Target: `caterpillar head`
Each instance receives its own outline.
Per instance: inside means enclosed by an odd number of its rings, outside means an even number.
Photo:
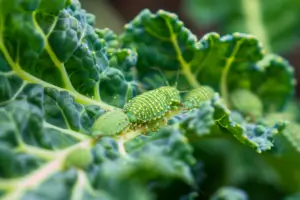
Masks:
[[[168,86],[164,86],[159,89],[164,92],[167,96],[169,99],[171,103],[171,105],[181,105],[181,100],[180,93],[177,89],[176,87]]]

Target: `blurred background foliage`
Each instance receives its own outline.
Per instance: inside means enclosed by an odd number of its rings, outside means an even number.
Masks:
[[[256,35],[266,48],[267,53],[276,53],[286,58],[295,69],[298,81],[300,77],[300,0],[204,0],[86,0],[81,0],[82,7],[96,16],[96,27],[101,28],[107,27],[118,33],[122,33],[124,24],[133,19],[142,9],[147,8],[154,12],[161,9],[176,13],[189,29],[200,38],[206,33],[214,31],[223,35],[234,32],[250,33]],[[259,155],[253,150],[238,143],[230,138],[217,139],[208,137],[193,144],[195,157],[200,161],[195,173],[199,173],[199,199],[228,199],[224,197],[217,198],[214,194],[219,191],[223,192],[222,187],[236,187],[246,191],[249,200],[264,200],[268,199],[277,200],[299,200],[300,186],[300,159],[299,154],[282,143],[278,149]],[[179,183],[170,187],[169,191],[163,190],[158,190],[158,199],[165,199],[177,191],[188,190]],[[299,109],[292,109],[292,113],[299,116]],[[192,199],[193,194],[181,198],[184,199]],[[300,88],[298,83],[297,96],[300,97]],[[237,199],[247,199],[246,197]]]

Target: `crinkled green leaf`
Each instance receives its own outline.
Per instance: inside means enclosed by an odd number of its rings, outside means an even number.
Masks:
[[[297,8],[300,6],[299,1],[295,0],[286,0],[264,1],[254,1],[232,0],[228,1],[218,0],[211,1],[199,0],[189,0],[183,2],[183,12],[195,23],[201,27],[198,28],[208,28],[212,27],[221,32],[232,32],[236,31],[245,32],[260,36],[260,39],[265,40],[264,43],[269,43],[271,49],[272,49],[276,52],[283,52],[289,50],[299,42],[299,37],[300,29],[298,28],[299,20],[299,13]],[[280,29],[278,29],[278,24],[280,24]]]
[[[283,134],[286,138],[292,145],[296,150],[297,151],[300,153],[300,131],[299,133],[300,128],[300,124],[294,123],[290,122],[292,123],[288,123],[286,128]]]
[[[300,124],[296,121],[298,116],[294,114],[294,115],[290,113],[286,112],[281,113],[277,112],[278,113],[274,113],[268,114],[264,119],[260,120],[263,121],[265,123],[269,124],[273,123],[277,121],[281,121],[286,122],[286,128],[284,129],[282,134],[285,139],[285,142],[281,140],[283,140],[282,136],[281,138],[278,138],[279,142],[279,145],[284,146],[286,140],[286,142],[288,143],[288,146],[292,147],[296,152],[300,153],[300,131],[299,133],[300,128]],[[294,107],[293,107],[291,108],[298,109]]]
[[[126,143],[126,156],[121,156],[118,144],[112,139],[103,139],[93,149],[89,140],[90,128],[96,118],[104,113],[102,109],[98,110],[90,106],[85,107],[75,102],[73,97],[65,91],[58,91],[51,88],[44,88],[38,85],[25,83],[24,87],[15,95],[15,99],[3,102],[1,109],[3,127],[0,132],[1,143],[5,144],[1,149],[0,160],[6,160],[0,165],[1,173],[1,178],[16,178],[17,183],[12,179],[10,184],[0,178],[0,188],[5,186],[11,188],[2,195],[3,199],[9,199],[13,197],[27,199],[62,199],[75,198],[82,199],[86,198],[91,199],[103,198],[114,199],[122,199],[124,194],[116,191],[127,191],[129,199],[152,199],[152,193],[145,188],[148,182],[154,180],[161,182],[167,182],[171,180],[181,180],[190,185],[194,184],[194,178],[190,168],[195,163],[191,147],[184,136],[175,128],[170,127],[163,129],[152,135],[141,137]],[[31,181],[35,188],[28,190],[23,185],[21,190],[17,190],[19,181],[22,185],[24,181]],[[67,169],[74,170],[70,182],[68,173],[62,171]],[[53,190],[63,191],[60,195],[54,194]],[[16,154],[11,148],[18,150]],[[23,170],[18,170],[19,166]],[[91,152],[93,156],[89,157]]]
[[[157,181],[169,183],[168,181],[178,179],[184,181],[188,184],[195,184],[189,166],[194,164],[195,160],[192,156],[192,150],[186,139],[180,132],[170,126],[169,128],[164,128],[153,134],[148,136],[140,136],[126,143],[125,147],[126,155],[121,156],[118,150],[118,146],[116,142],[110,139],[106,139],[100,142],[93,150],[96,162],[96,164],[88,171],[88,175],[94,188],[105,191],[114,199],[153,199],[152,195],[149,194],[150,190],[146,190],[142,187],[150,181]]]
[[[110,65],[121,70],[125,75],[126,76],[126,80],[131,81],[137,80],[133,72],[135,66],[137,61],[137,53],[129,49],[123,48],[125,49],[111,49],[108,51],[109,55],[109,61]]]
[[[104,33],[109,31],[95,30],[93,26],[94,22],[93,16],[82,9],[78,1],[54,1],[49,7],[47,1],[29,1],[25,4],[14,0],[11,3],[1,2],[10,12],[5,11],[1,13],[0,29],[0,50],[1,48],[0,61],[5,64],[1,68],[9,73],[14,73],[26,81],[57,89],[68,90],[74,97],[77,101],[86,105],[98,105],[107,110],[112,109],[112,106],[107,104],[112,100],[107,98],[107,91],[111,89],[110,85],[115,85],[112,94],[122,100],[115,105],[122,106],[127,98],[135,95],[126,93],[134,93],[135,89],[130,82],[135,78],[132,77],[128,80],[122,75],[121,68],[125,66],[132,66],[136,59],[136,54],[132,54],[123,58],[118,59],[118,63],[108,61],[110,57],[120,57],[119,52],[130,50],[123,50],[111,49],[112,45],[105,43],[113,33]],[[115,84],[106,84],[107,78]],[[100,35],[99,32],[105,32]]]
[[[104,39],[106,43],[106,47],[109,48],[118,48],[120,44],[119,45],[118,37],[113,31],[107,28],[101,29],[96,28],[95,31],[98,35],[100,38]]]
[[[261,45],[256,38],[250,35],[238,33],[226,35],[221,37],[216,33],[211,33],[204,35],[200,41],[185,27],[175,14],[160,10],[156,13],[152,13],[146,9],[139,14],[138,16],[125,26],[126,30],[122,37],[123,45],[135,49],[138,53],[138,58],[137,69],[139,70],[141,79],[150,74],[152,67],[160,67],[163,72],[167,75],[171,73],[171,78],[175,79],[177,70],[180,70],[180,74],[178,88],[184,88],[197,87],[201,84],[209,85],[219,90],[221,76],[225,68],[231,67],[233,73],[240,73],[248,69],[247,67],[262,59],[263,55],[263,50]],[[240,80],[240,76],[228,79],[228,85],[236,84],[237,80]]]
[[[103,98],[102,99],[107,102],[110,102],[111,105],[122,108],[126,102],[137,94],[137,90],[138,90],[137,86],[134,82],[128,81],[126,81],[125,74],[126,73],[123,73],[119,70],[115,68],[107,68],[101,75],[101,81],[100,85],[101,89],[100,94]],[[113,82],[114,84],[111,83]]]
[[[102,98],[105,102],[110,102],[110,104],[119,107],[121,107],[131,99],[139,93],[138,85],[136,79],[135,71],[135,67],[137,60],[137,53],[129,49],[123,49],[109,49],[108,52],[109,63],[112,68],[109,68],[103,72],[101,76],[100,87],[101,89],[100,94]],[[114,84],[110,83],[114,82]]]
[[[34,156],[27,154],[23,153],[19,153],[15,151],[10,147],[3,145],[0,149],[1,155],[0,157],[1,163],[0,169],[1,173],[0,174],[0,178],[13,178],[26,175],[27,174],[31,172],[36,168],[42,164],[44,164],[42,160]]]
[[[284,99],[294,87],[289,84],[293,73],[284,62],[274,61],[275,56],[263,58],[263,47],[254,36],[240,33],[229,34],[221,37],[216,33],[207,34],[199,42],[195,37],[174,14],[162,10],[153,15],[147,9],[129,23],[121,39],[108,29],[94,29],[95,17],[82,9],[78,1],[56,0],[50,3],[46,0],[12,1],[0,0],[0,178],[0,198],[5,200],[18,199],[108,199],[137,200],[162,198],[171,199],[184,197],[192,199],[202,188],[205,170],[214,169],[203,159],[193,157],[199,153],[194,150],[190,136],[194,134],[200,136],[204,134],[227,138],[224,134],[235,136],[242,143],[255,149],[259,152],[269,149],[273,144],[273,137],[276,132],[281,133],[284,126],[277,121],[270,126],[265,123],[247,123],[244,117],[236,110],[231,113],[229,98],[233,90],[242,88],[250,90],[259,96],[263,103],[277,107],[284,106]],[[203,84],[214,87],[221,95],[216,94],[212,99],[199,103],[199,107],[187,112],[185,108],[176,110],[179,115],[171,119],[168,125],[163,125],[155,132],[146,129],[142,124],[116,135],[98,138],[92,137],[92,128],[96,119],[108,112],[109,124],[100,124],[103,129],[116,130],[114,126],[127,117],[114,117],[112,113],[121,114],[123,105],[130,99],[151,88],[156,88],[167,84],[174,85],[181,90],[196,88]],[[277,80],[283,83],[284,89],[269,89],[269,83],[275,79],[272,71],[260,70],[264,66],[284,75]],[[219,146],[214,150],[204,141],[204,147],[208,153],[218,150],[223,151]],[[276,99],[275,103],[268,102],[268,94]],[[262,77],[269,81],[263,82],[255,80]],[[225,171],[218,166],[218,171]]]
[[[30,191],[26,192],[22,198],[22,199],[26,200],[33,199],[56,199],[60,200],[65,199],[69,199],[71,195],[72,191],[72,189],[76,183],[76,173],[73,169],[69,171],[64,173],[59,173],[55,174],[46,181],[38,186],[35,190]]]
[[[14,99],[12,99],[1,107],[1,121],[2,127],[0,133],[2,139],[3,137],[2,143],[14,147],[18,146],[23,140],[27,143],[34,146],[45,146],[45,141],[41,140],[43,137],[43,106],[42,102],[43,92],[43,88],[39,86],[30,84],[28,85],[24,85],[18,92]]]
[[[137,69],[139,70],[139,79],[146,83],[149,88],[154,88],[166,84],[158,71],[152,68],[158,67],[171,84],[178,82],[178,88],[184,90],[192,87],[197,88],[200,84],[211,86],[222,95],[227,103],[229,103],[229,93],[237,89],[243,88],[253,91],[261,99],[266,110],[275,109],[282,109],[291,98],[294,93],[295,82],[293,69],[286,60],[279,56],[275,55],[269,55],[264,58],[264,50],[261,43],[252,35],[240,33],[235,33],[222,36],[216,33],[209,33],[205,35],[198,41],[195,35],[192,34],[174,14],[164,11],[159,11],[153,14],[147,9],[143,11],[125,27],[126,31],[122,36],[123,46],[135,49],[138,53]],[[177,81],[177,71],[181,72]]]
[[[68,155],[78,149],[70,146],[88,139],[87,133],[94,119],[85,111],[85,107],[74,102],[74,99],[66,92],[59,92],[49,88],[45,89],[40,85],[24,83],[15,91],[11,90],[11,99],[2,101],[0,109],[1,127],[0,133],[1,153],[0,159],[3,161],[0,165],[1,173],[1,178],[8,178],[6,179],[0,179],[0,188],[9,188],[8,192],[4,194],[4,199],[19,198],[25,193],[26,187],[26,180],[33,184],[38,184],[49,177],[59,169],[62,169],[65,157],[60,157],[63,153],[65,148],[71,148],[64,154]],[[83,162],[77,160],[77,162],[69,162],[68,166],[76,165],[81,167]],[[11,89],[13,84],[3,88],[5,91]],[[60,149],[62,152],[55,155]],[[51,171],[46,169],[50,167]],[[2,76],[1,79],[6,78]]]
[[[258,95],[262,102],[266,111],[282,111],[287,105],[294,95],[296,82],[294,73],[294,69],[288,62],[288,61],[281,57],[276,55],[268,55],[262,60],[256,64],[249,74],[250,79],[249,80],[251,86],[246,89],[250,89]]]
[[[186,113],[182,114],[181,118],[180,123],[181,128],[184,133],[192,133],[200,136],[203,135],[209,134],[211,132],[211,128],[214,124],[215,122],[213,117],[214,113],[214,109],[212,106],[210,101],[206,101],[202,103],[201,103],[198,108],[195,108]]]
[[[252,123],[247,123],[244,119],[241,123],[241,120],[235,121],[236,115],[232,117],[230,112],[217,96],[213,100],[213,104],[215,107],[215,115],[223,117],[218,117],[219,120],[217,120],[220,126],[227,129],[232,135],[242,143],[255,149],[259,154],[263,151],[270,150],[274,145],[274,138],[277,134],[282,132],[285,127],[285,123],[281,122],[280,121],[270,126],[267,126],[263,124],[257,123],[256,124]]]
[[[211,200],[248,200],[248,195],[242,190],[237,188],[226,186],[223,187],[217,190],[215,194],[209,199]]]
[[[149,137],[145,137],[141,136],[137,138],[126,144],[127,150],[132,155],[131,159],[134,165],[140,165],[141,169],[146,170],[152,169],[154,174],[150,174],[150,170],[147,174],[150,176],[157,176],[159,173],[161,177],[162,176],[178,178],[182,179],[191,185],[194,181],[188,166],[196,163],[192,155],[192,147],[187,143],[187,139],[176,129],[171,127],[167,127],[165,128],[161,128],[160,130]],[[141,164],[135,163],[139,160],[143,160],[145,161],[140,163]],[[154,163],[159,162],[156,164]]]
[[[263,107],[262,103],[258,97],[250,91],[245,89],[236,89],[238,90],[234,90],[230,95],[230,100],[232,108],[237,110],[244,114],[246,116],[250,116],[254,118],[255,119],[257,119],[261,117],[263,113]]]
[[[218,124],[220,127],[224,128],[242,143],[250,147],[254,148],[257,152],[261,153],[263,151],[270,150],[274,145],[274,137],[280,132],[281,134],[285,127],[285,123],[279,120],[274,122],[275,123],[271,125],[267,125],[259,122],[255,123],[248,123],[245,119],[240,113],[236,112],[231,112],[224,104],[219,94],[215,94],[211,100],[203,103],[199,105],[199,108],[196,108],[186,113],[176,116],[170,120],[170,124],[174,124],[179,123],[184,132],[194,133],[198,135],[209,134],[213,133],[212,129],[214,124]]]

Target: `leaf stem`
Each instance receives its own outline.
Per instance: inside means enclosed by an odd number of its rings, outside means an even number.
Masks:
[[[3,185],[3,188],[8,190],[9,191],[4,197],[3,195],[1,200],[6,200],[19,199],[23,194],[25,192],[33,189],[40,185],[40,184],[51,176],[63,169],[63,165],[65,161],[66,156],[71,152],[78,149],[85,148],[91,148],[94,142],[90,139],[81,142],[75,145],[61,151],[57,152],[57,156],[51,161],[32,173],[22,178],[16,179],[0,179],[0,189]],[[5,185],[9,183],[9,186],[5,186]]]
[[[13,71],[4,72],[0,71],[0,75],[3,76],[11,76],[15,75],[15,72]]]
[[[65,88],[68,90],[72,91],[76,91],[71,82],[69,78],[63,63],[59,61],[59,60],[52,49],[46,36],[43,31],[38,24],[38,23],[36,20],[36,16],[37,12],[35,10],[32,14],[33,22],[35,28],[43,38],[43,39],[45,42],[45,49],[49,55],[55,66],[59,69],[60,73],[61,73]]]
[[[265,29],[265,25],[263,24],[263,20],[261,4],[262,0],[242,0],[242,8],[245,18],[245,24],[246,28],[251,34],[256,35],[259,40],[262,41],[263,46],[264,44],[265,49],[268,53],[272,51],[269,40],[267,38],[267,30]]]
[[[223,71],[222,69],[222,73],[220,83],[220,89],[221,95],[228,107],[229,107],[229,97],[227,84],[228,84],[227,80],[228,74],[230,70],[230,68],[235,59],[235,56],[238,51],[240,46],[242,42],[243,41],[238,41],[234,47],[232,53],[229,58],[226,59],[226,61]]]
[[[119,138],[117,142],[118,144],[118,149],[120,153],[123,157],[126,157],[127,155],[127,153],[124,146],[124,142],[120,137],[120,140]]]
[[[73,200],[79,200],[84,199],[84,189],[87,181],[86,178],[85,173],[81,170],[77,170],[77,179],[75,184],[72,190],[72,194],[70,199]]]
[[[196,88],[200,87],[200,85],[198,81],[197,81],[195,77],[191,72],[190,68],[190,64],[186,62],[182,56],[182,55],[176,36],[176,34],[174,34],[172,27],[168,21],[166,23],[170,31],[170,39],[174,47],[175,51],[177,55],[177,58],[182,68],[182,72],[183,74],[186,78],[189,83],[192,87]]]
[[[85,193],[89,193],[91,196],[95,196],[96,197],[97,195],[101,195],[101,192],[99,191],[97,191],[92,187],[90,182],[84,170],[81,169],[77,169],[77,180],[75,186],[74,184],[71,200],[79,200],[83,199]]]
[[[47,160],[52,160],[58,155],[54,152],[49,150],[36,147],[28,145],[24,143],[23,143],[15,150],[18,152],[24,152],[38,157]]]
[[[69,135],[77,139],[82,141],[83,140],[90,138],[89,136],[82,134],[78,132],[74,131],[70,129],[65,129],[58,127],[46,122],[44,122],[44,126],[47,128],[53,129],[63,133],[67,135]]]
[[[1,37],[0,39],[0,50],[2,50],[2,52],[6,60],[11,67],[19,77],[28,82],[31,83],[39,84],[45,87],[53,88],[59,91],[66,91],[70,93],[75,99],[78,103],[85,105],[96,105],[100,107],[105,110],[110,110],[119,109],[115,107],[107,104],[101,101],[96,101],[89,98],[88,97],[81,94],[76,91],[70,91],[63,88],[61,88],[50,83],[44,81],[24,71],[18,64],[13,61],[3,43],[1,43],[2,39]]]
[[[95,84],[94,89],[94,99],[98,101],[101,101],[100,90],[100,80]]]
[[[24,81],[17,91],[15,93],[10,99],[0,102],[0,106],[7,104],[11,102],[17,98],[18,96],[23,90],[27,83]]]
[[[66,91],[70,93],[75,99],[78,103],[86,105],[96,105],[100,107],[105,110],[110,110],[119,109],[115,107],[105,103],[101,101],[96,101],[85,96],[76,91],[73,87],[74,86],[71,87],[70,83],[65,83],[65,84],[67,88],[65,89],[44,81],[26,72],[20,67],[18,63],[15,63],[9,54],[9,53],[4,45],[3,40],[3,34],[4,28],[3,19],[0,19],[0,49],[2,52],[7,62],[15,73],[17,75],[25,81],[29,82],[30,83],[34,83],[39,84],[45,87],[48,87],[56,89],[59,91]],[[64,68],[64,71],[62,71],[64,77],[67,76]],[[47,49],[48,47],[48,54],[50,49],[49,43],[47,48],[47,44],[46,47]],[[46,43],[48,43],[47,39],[45,39]],[[37,23],[34,18],[35,23]],[[60,66],[60,64],[56,63],[57,64]],[[41,29],[40,31],[43,33]]]

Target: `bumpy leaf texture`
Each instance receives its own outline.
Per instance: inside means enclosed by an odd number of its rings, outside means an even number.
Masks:
[[[275,123],[270,126],[265,126],[265,124],[257,123],[251,123],[244,121],[242,116],[238,116],[234,113],[232,113],[222,104],[220,99],[216,98],[214,101],[214,105],[216,106],[216,111],[217,115],[223,116],[219,121],[218,119],[218,124],[222,127],[226,129],[236,138],[242,143],[255,149],[259,154],[263,151],[269,150],[273,147],[274,139],[278,133],[282,133],[285,127],[285,123],[281,121]]]
[[[12,1],[0,0],[0,21],[0,122],[1,126],[0,135],[0,193],[1,199],[122,199],[155,199],[147,185],[151,181],[157,182],[157,186],[176,180],[180,180],[190,186],[196,183],[189,167],[195,164],[192,154],[192,149],[182,133],[172,127],[160,130],[156,135],[148,136],[140,144],[139,139],[128,142],[124,148],[123,143],[111,138],[104,138],[97,144],[91,136],[91,128],[95,120],[107,110],[114,108],[113,106],[122,107],[124,103],[138,93],[136,81],[133,69],[137,60],[137,55],[133,50],[118,48],[118,42],[116,36],[109,29],[99,30],[93,28],[94,18],[82,9],[77,1]]]
[[[282,109],[288,100],[290,100],[294,92],[295,83],[293,69],[286,60],[276,55],[269,55],[264,57],[264,49],[261,43],[253,36],[248,34],[236,33],[221,36],[216,33],[209,33],[205,35],[198,41],[195,35],[194,36],[174,14],[161,10],[156,13],[152,13],[146,9],[139,14],[138,16],[125,26],[125,32],[122,36],[123,46],[132,48],[137,50],[138,55],[137,68],[139,71],[138,77],[151,89],[161,85],[165,85],[164,78],[159,72],[160,71],[164,73],[167,80],[172,85],[178,82],[178,88],[182,90],[199,87],[201,85],[208,85],[212,87],[221,94],[227,102],[231,92],[241,88],[250,90],[260,98],[266,111],[273,109],[278,110]],[[155,69],[159,66],[159,70]]]
[[[136,59],[136,54],[129,50],[116,49],[108,51],[110,46],[116,46],[112,34],[107,30],[101,31],[93,29],[94,17],[80,8],[80,4],[76,1],[57,1],[50,3],[44,0],[42,1],[37,0],[24,2],[1,0],[1,24],[0,28],[1,38],[1,50],[2,70],[8,73],[13,71],[25,81],[39,84],[61,90],[63,89],[67,90],[80,102],[86,104],[98,104],[107,109],[112,108],[106,102],[121,107],[128,99],[132,97],[137,88],[134,83],[134,78],[127,79],[125,72],[123,75],[122,70],[128,72],[134,66]],[[89,100],[86,96],[91,97],[99,102]],[[106,48],[106,42],[110,43]],[[112,96],[113,100],[107,96]]]
[[[294,86],[291,68],[286,61],[275,56],[263,58],[264,52],[261,45],[255,37],[246,34],[236,33],[220,37],[217,33],[206,34],[199,42],[195,37],[174,14],[162,11],[153,14],[148,10],[142,11],[132,22],[127,25],[121,39],[108,29],[99,30],[93,27],[94,17],[81,8],[79,2],[59,0],[52,1],[42,0],[23,1],[11,0],[0,0],[0,185],[0,199],[126,199],[131,200],[156,199],[153,191],[167,189],[174,181],[179,181],[186,186],[194,189],[198,179],[191,170],[196,164],[189,136],[193,134],[200,138],[204,135],[231,134],[241,142],[259,152],[272,148],[274,136],[282,130],[285,125],[280,123],[270,126],[248,121],[237,111],[231,113],[229,99],[231,91],[241,88],[250,90],[258,96],[264,106],[264,110],[280,109],[290,97]],[[98,117],[109,110],[121,108],[127,101],[141,92],[167,84],[163,77],[171,84],[177,83],[179,89],[195,88],[205,84],[214,88],[217,92],[213,99],[200,103],[199,107],[185,113],[181,113],[170,120],[169,126],[163,127],[155,132],[148,131],[146,135],[142,135],[139,129],[113,137],[102,137],[98,142],[92,135],[91,128]],[[283,74],[274,82],[277,73]],[[256,81],[262,78],[269,81],[265,82]],[[273,89],[280,82],[281,87]],[[277,100],[271,102],[269,96]],[[187,197],[193,198],[193,192]]]
[[[239,113],[235,112],[231,112],[225,105],[220,98],[219,94],[215,94],[212,99],[199,104],[199,107],[188,112],[180,114],[169,120],[169,124],[177,123],[180,127],[188,136],[190,135],[203,136],[209,134],[213,134],[211,135],[222,133],[226,134],[230,133],[238,140],[242,143],[250,147],[255,149],[259,153],[269,150],[274,146],[274,140],[277,134],[281,134],[285,129],[286,123],[281,120],[275,120],[269,125],[259,122],[255,123],[247,122],[245,118]],[[217,132],[215,124],[217,127]]]

